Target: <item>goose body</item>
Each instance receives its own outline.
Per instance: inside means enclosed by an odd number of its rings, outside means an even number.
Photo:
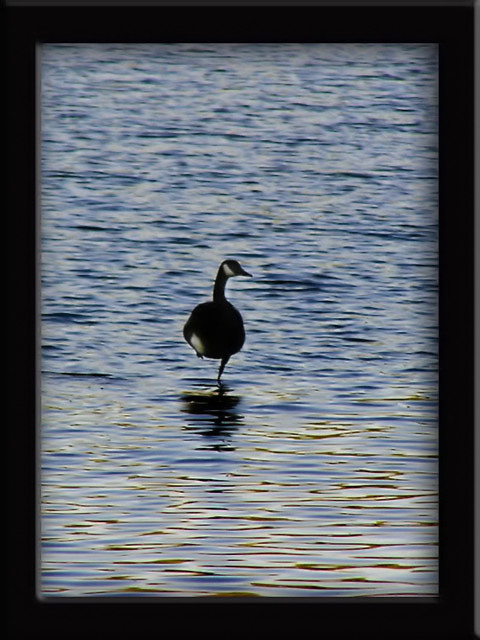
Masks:
[[[213,293],[213,300],[198,305],[193,310],[183,329],[183,335],[188,344],[193,347],[198,357],[205,357],[221,360],[217,380],[219,384],[223,369],[232,355],[241,350],[245,340],[245,332],[242,317],[238,310],[225,298],[225,287],[229,277],[240,276],[251,276],[234,260],[224,260],[219,267],[216,278]]]

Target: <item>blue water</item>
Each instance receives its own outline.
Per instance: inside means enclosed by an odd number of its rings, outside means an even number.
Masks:
[[[42,45],[41,304],[42,357],[41,460],[41,550],[39,591],[43,596],[154,595],[356,596],[433,595],[438,591],[437,328],[437,51],[434,45],[205,45],[49,45]],[[226,295],[243,314],[247,336],[243,349],[226,365],[221,392],[215,384],[218,361],[198,359],[183,339],[182,328],[193,306],[210,298],[217,266],[225,257],[237,258],[254,277],[230,280]]]

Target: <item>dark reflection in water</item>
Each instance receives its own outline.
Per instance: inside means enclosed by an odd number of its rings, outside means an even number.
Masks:
[[[182,411],[191,417],[185,428],[194,430],[206,437],[223,438],[232,434],[243,421],[243,417],[235,410],[241,400],[240,396],[228,394],[229,387],[223,386],[212,392],[184,392],[181,398],[183,406]],[[218,443],[212,444],[212,448],[226,448]]]

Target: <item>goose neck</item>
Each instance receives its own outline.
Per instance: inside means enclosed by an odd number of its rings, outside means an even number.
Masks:
[[[218,271],[215,282],[213,294],[213,301],[220,301],[225,300],[225,287],[228,277],[224,271],[222,267]]]

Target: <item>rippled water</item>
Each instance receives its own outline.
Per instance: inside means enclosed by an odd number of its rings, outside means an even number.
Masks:
[[[42,266],[41,575],[39,590],[44,596],[125,594],[298,596],[431,595],[437,591],[437,51],[431,45],[42,45],[42,182],[41,261]],[[215,386],[218,361],[198,359],[181,334],[191,308],[210,297],[217,266],[226,257],[237,257],[254,278],[230,280],[226,295],[243,314],[247,335],[245,346],[226,366],[222,391]]]

